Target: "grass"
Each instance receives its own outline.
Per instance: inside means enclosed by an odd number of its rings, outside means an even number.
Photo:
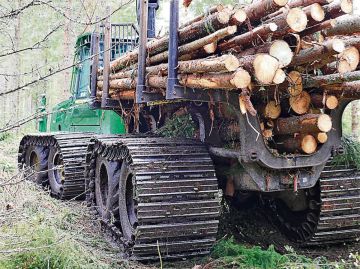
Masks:
[[[360,266],[359,259],[360,257],[358,253],[350,255],[348,260],[339,262],[331,262],[322,256],[315,259],[311,259],[304,256],[296,254],[291,247],[286,247],[288,254],[281,254],[277,253],[272,245],[266,250],[257,247],[248,248],[242,245],[236,243],[233,237],[229,238],[220,240],[214,247],[211,255],[213,259],[212,264],[213,268],[234,268],[273,269],[298,269],[302,268],[311,269],[327,269],[336,268],[340,269],[357,268]]]

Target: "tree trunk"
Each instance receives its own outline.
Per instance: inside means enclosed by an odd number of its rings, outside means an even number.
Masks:
[[[305,88],[317,88],[324,86],[324,85],[337,84],[344,82],[348,82],[360,80],[360,71],[353,71],[355,72],[351,72],[344,74],[333,74],[321,76],[313,77],[306,78],[304,85]]]
[[[359,116],[360,110],[360,105],[359,101],[355,101],[352,103],[351,110],[352,117],[351,126],[352,136],[357,140],[359,140],[360,132],[360,114]]]
[[[359,99],[360,99],[360,81],[354,81],[352,82],[346,82],[339,84],[327,85],[323,85],[321,88],[327,92],[329,94],[335,95],[339,98],[354,99],[352,100]]]
[[[288,3],[288,0],[264,0],[260,1],[255,1],[255,2],[251,4],[246,6],[244,10],[250,22],[257,21],[270,14],[275,12],[280,8],[284,6]]]
[[[274,130],[275,134],[280,135],[286,135],[288,134],[303,133],[301,134],[308,133],[329,132],[332,127],[332,120],[328,115],[324,114],[308,114],[300,116],[285,118],[280,118],[276,120]]]
[[[270,24],[265,24],[245,33],[234,37],[226,41],[224,41],[217,46],[220,51],[224,51],[237,47],[243,48],[252,44],[253,43],[258,43],[263,41],[261,40],[266,40],[269,35],[274,32],[278,29],[277,25],[273,23],[268,23]]]
[[[72,58],[73,48],[73,22],[67,18],[72,18],[72,0],[66,0],[65,16],[64,18],[65,22],[64,23],[64,43],[63,58],[64,60],[63,65],[66,66],[71,66],[72,64],[73,56]],[[66,85],[65,87],[62,87],[62,91],[63,91],[60,98],[65,101],[69,96],[69,89]],[[66,69],[63,74],[64,74],[63,81],[71,81],[71,69]]]
[[[333,95],[329,95],[313,94],[311,96],[311,102],[313,106],[317,108],[321,108],[334,109],[338,107],[339,101],[337,97]]]
[[[278,143],[277,146],[280,150],[285,152],[290,153],[302,152],[308,154],[312,154],[316,151],[317,147],[317,142],[315,138],[311,135],[295,135],[292,137],[290,137],[283,140],[282,143]]]
[[[330,57],[332,55],[340,53],[345,50],[345,44],[342,40],[338,39],[330,39],[332,40],[328,40],[321,44],[315,44],[312,48],[301,50],[299,54],[295,55],[290,65],[291,66],[295,66],[307,64],[310,64],[316,61],[318,61],[322,59]]]
[[[326,36],[347,35],[351,35],[354,33],[360,32],[360,23],[359,16],[353,16],[345,15],[337,18],[333,20],[333,24],[332,28],[324,30],[322,33]]]
[[[235,27],[237,26],[229,26],[214,33],[200,39],[194,41],[190,43],[180,46],[178,50],[178,54],[180,58],[180,60],[186,59],[186,55],[188,55],[199,50],[212,43],[217,42],[221,39],[222,39],[235,33],[237,28]],[[148,59],[148,64],[152,65],[157,63],[166,62],[168,59],[169,53],[170,52],[166,51],[159,54],[153,56]],[[123,59],[124,63],[126,63],[126,59]]]

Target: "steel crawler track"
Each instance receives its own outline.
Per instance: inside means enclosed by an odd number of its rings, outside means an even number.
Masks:
[[[50,149],[53,148],[59,150],[62,159],[65,179],[63,183],[63,188],[61,193],[52,193],[60,199],[67,199],[80,198],[85,196],[85,172],[86,164],[85,159],[90,138],[94,135],[85,133],[65,133],[49,134],[43,133],[45,134],[28,135],[23,138],[20,144],[18,159],[19,168],[24,168],[24,163],[26,148],[32,145],[35,145]]]
[[[321,175],[319,182],[315,187],[306,191],[308,207],[305,211],[297,212],[292,212],[288,209],[284,210],[283,204],[275,201],[271,201],[271,208],[281,228],[288,237],[303,246],[318,246],[336,244],[347,242],[355,241],[360,238],[360,172],[356,169],[347,167],[343,165],[334,165],[329,161]]]
[[[346,166],[333,166],[329,163],[322,173],[320,181],[320,187],[321,193],[320,197],[321,201],[320,213],[316,230],[313,236],[306,244],[309,245],[315,245],[339,243],[350,241],[353,241],[360,237],[360,172],[356,169],[347,168]]]
[[[95,160],[98,155],[105,157],[110,161],[120,161],[128,160],[135,175],[134,181],[135,185],[135,196],[137,207],[137,216],[138,224],[136,228],[136,236],[130,240],[124,238],[118,222],[105,221],[106,225],[120,244],[125,246],[126,253],[138,260],[159,259],[158,248],[159,247],[163,258],[176,258],[196,256],[209,253],[210,249],[215,242],[218,228],[219,206],[218,185],[213,165],[206,148],[202,143],[190,140],[153,137],[98,137],[93,140],[89,149],[89,173],[90,181],[89,188],[91,192],[89,196],[91,204],[95,207],[94,180]]]

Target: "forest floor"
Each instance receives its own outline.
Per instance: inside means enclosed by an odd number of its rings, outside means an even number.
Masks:
[[[16,169],[18,137],[0,137],[0,268],[118,268],[160,268],[160,262],[145,265],[123,259],[120,250],[104,237],[99,221],[93,218],[84,202],[72,201],[63,202],[51,198],[47,192],[31,183],[24,180]],[[219,240],[211,256],[196,259],[173,262],[165,262],[162,268],[193,268],[198,265],[197,269],[224,268],[360,268],[359,259],[360,242],[327,248],[317,248],[305,249],[295,246],[284,238],[269,219],[258,200],[254,200],[241,211],[228,210],[225,205],[220,225],[219,238],[227,238]]]

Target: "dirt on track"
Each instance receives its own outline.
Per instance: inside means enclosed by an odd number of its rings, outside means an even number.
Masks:
[[[303,247],[287,239],[276,226],[275,221],[271,214],[260,198],[254,196],[245,203],[236,206],[241,208],[239,210],[238,208],[225,206],[219,230],[220,236],[233,235],[239,243],[250,246],[259,246],[263,248],[267,248],[272,244],[279,253],[287,253],[290,246],[297,254],[301,254],[312,258],[325,257],[331,261],[336,261],[349,258],[349,253],[354,253],[360,251],[360,241],[351,243],[317,247]]]

